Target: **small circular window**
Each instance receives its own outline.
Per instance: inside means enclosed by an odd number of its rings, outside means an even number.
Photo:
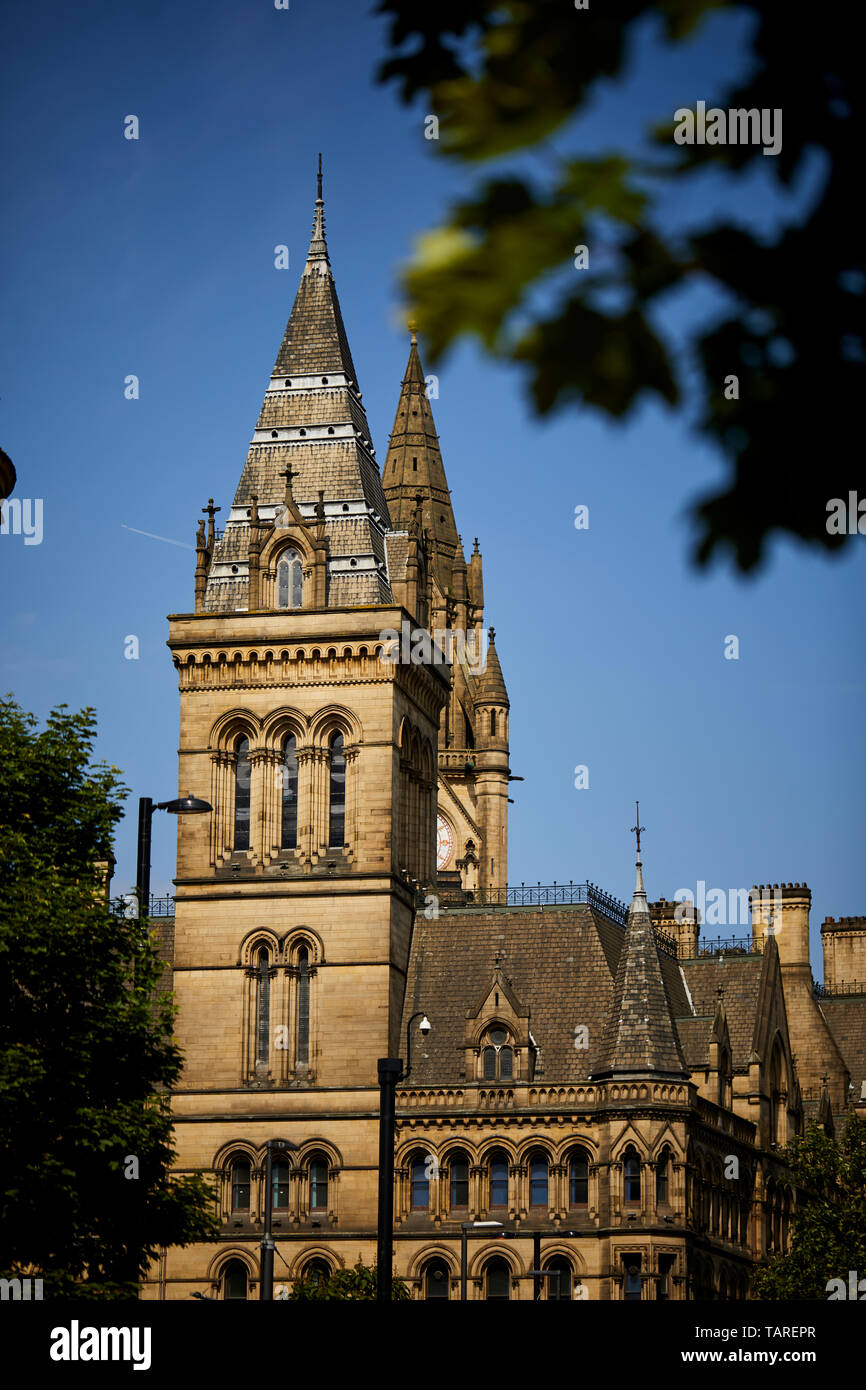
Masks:
[[[498,1027],[490,1030],[490,1039],[494,1046],[501,1046],[507,1041],[507,1033],[505,1029]]]

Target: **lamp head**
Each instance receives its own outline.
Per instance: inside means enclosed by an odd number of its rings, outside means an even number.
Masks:
[[[159,804],[157,809],[162,809],[172,814],[200,814],[211,812],[213,808],[208,802],[195,797],[188,792],[186,797]]]

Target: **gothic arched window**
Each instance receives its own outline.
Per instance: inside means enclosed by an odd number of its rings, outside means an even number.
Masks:
[[[488,1031],[485,1038],[485,1045],[482,1050],[482,1079],[487,1080],[501,1079],[506,1081],[514,1078],[514,1052],[509,1040],[508,1032],[504,1027],[496,1026]]]
[[[429,1173],[430,1169],[428,1155],[422,1153],[418,1153],[413,1156],[410,1167],[411,1210],[427,1210],[429,1206]]]
[[[310,1204],[310,1211],[317,1211],[326,1210],[328,1206],[328,1162],[320,1155],[315,1155],[309,1163]]]
[[[424,1295],[426,1300],[449,1298],[449,1269],[443,1259],[433,1259],[424,1268]]]
[[[268,949],[262,946],[257,955],[257,1003],[256,1026],[256,1044],[255,1053],[257,1066],[267,1067],[270,1056],[270,959]]]
[[[487,1262],[484,1270],[485,1296],[486,1300],[508,1300],[510,1296],[511,1271],[507,1262],[498,1256]]]
[[[251,1167],[249,1159],[236,1159],[233,1164],[231,1170],[231,1206],[233,1211],[248,1211],[250,1206],[250,1189]]]
[[[327,1282],[331,1277],[332,1271],[330,1266],[324,1259],[314,1259],[305,1266],[303,1272],[303,1279],[316,1285],[322,1282]]]
[[[333,735],[330,742],[329,765],[329,847],[342,847],[345,843],[345,803],[346,761],[344,751],[344,739],[342,734],[338,732]]]
[[[624,1159],[624,1196],[626,1204],[639,1204],[641,1199],[641,1186],[640,1163],[638,1156],[634,1149],[630,1148],[626,1152]]]
[[[539,1150],[531,1155],[529,1167],[530,1183],[530,1207],[548,1207],[548,1162],[547,1155]]]
[[[572,1154],[569,1164],[569,1206],[588,1206],[589,1159],[585,1151],[579,1150]]]
[[[572,1289],[572,1270],[568,1260],[563,1256],[555,1256],[546,1263],[545,1268],[548,1276],[544,1281],[546,1288],[546,1296],[548,1301],[570,1301]]]
[[[222,1272],[222,1290],[224,1299],[247,1299],[248,1276],[246,1267],[241,1261],[235,1260],[227,1263]]]
[[[297,989],[296,1054],[296,1067],[307,1067],[309,1063],[310,1023],[310,989],[309,950],[304,944],[298,948],[296,960],[298,970]]]
[[[459,1152],[452,1155],[450,1162],[450,1169],[451,1209],[469,1208],[469,1160],[465,1153]]]
[[[297,845],[298,809],[298,774],[297,743],[295,735],[290,735],[285,742],[283,750],[283,760],[281,772],[282,792],[282,814],[281,849],[295,849]]]
[[[287,1209],[289,1205],[289,1189],[290,1169],[288,1156],[284,1153],[272,1156],[272,1210]]]
[[[234,838],[234,850],[248,850],[250,846],[250,809],[251,765],[249,755],[249,740],[245,737],[240,737],[236,744]]]
[[[296,609],[302,607],[303,595],[303,577],[301,556],[296,549],[290,549],[282,553],[277,564],[276,577],[276,607],[282,609]]]
[[[489,1204],[491,1208],[506,1208],[508,1204],[508,1157],[501,1151],[494,1151],[489,1158]]]

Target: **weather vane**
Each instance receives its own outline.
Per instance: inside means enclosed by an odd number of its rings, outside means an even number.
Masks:
[[[640,858],[640,837],[641,833],[646,828],[640,825],[639,810],[639,801],[636,801],[636,824],[631,828],[632,832],[636,834],[637,846],[637,857]]]

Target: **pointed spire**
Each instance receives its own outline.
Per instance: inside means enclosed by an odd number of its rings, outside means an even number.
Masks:
[[[317,178],[317,192],[311,241],[300,284],[272,375],[276,378],[343,376],[354,385],[357,380],[337,295],[326,242],[321,160],[320,154]],[[363,431],[369,440],[369,429]]]
[[[489,638],[484,667],[476,688],[475,706],[492,705],[511,707],[495,644],[495,629],[491,627],[489,631]]]
[[[632,827],[632,831],[636,836],[636,881],[634,894],[631,907],[631,911],[643,911],[648,913],[647,899],[642,876],[642,864],[640,852],[640,835],[646,828],[640,825],[639,808],[639,801],[636,801],[636,824]]]
[[[316,540],[330,545],[326,591],[328,606],[345,607],[391,602],[393,598],[387,573],[383,532],[390,530],[390,519],[339,303],[325,237],[322,161],[319,155],[312,238],[302,274],[231,509],[208,576],[205,610],[243,612],[254,587],[252,569],[246,565],[253,533],[252,498],[255,493],[261,524],[314,527]],[[348,504],[361,504],[347,520]],[[346,554],[353,556],[351,570],[342,561]]]
[[[394,530],[410,531],[416,493],[421,491],[425,499],[425,520],[429,520],[430,537],[433,551],[433,574],[441,596],[449,592],[457,550],[457,533],[447,482],[417,343],[417,333],[414,324],[410,324],[410,348],[382,478]]]
[[[641,825],[638,817],[633,832],[637,836],[635,892],[629,912],[610,1005],[592,1075],[593,1079],[644,1075],[683,1078],[688,1076],[671,1010],[643,882],[640,842]]]
[[[464,604],[468,601],[469,595],[467,581],[467,567],[462,545],[462,539],[458,534],[458,544],[452,569],[452,594],[455,601],[459,604]]]
[[[311,241],[306,264],[309,266],[311,261],[322,259],[328,263],[328,253],[325,235],[324,206],[322,190],[322,156],[319,152],[318,159],[317,186],[317,195],[315,206],[313,227]]]

